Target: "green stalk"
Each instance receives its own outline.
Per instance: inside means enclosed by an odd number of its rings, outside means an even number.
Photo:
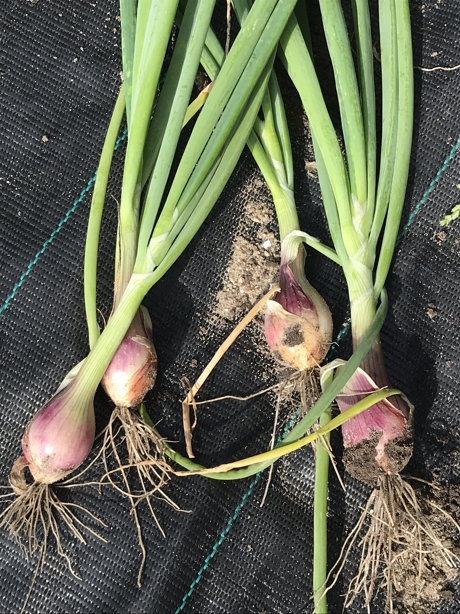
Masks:
[[[280,232],[281,241],[291,232],[298,229],[299,225],[293,191],[293,172],[292,153],[284,107],[276,76],[273,71],[269,83],[269,87],[264,97],[262,104],[264,115],[263,120],[257,119],[254,128],[248,139],[248,146],[270,189],[274,201]],[[202,55],[201,62],[209,77],[214,81],[217,77],[219,69],[225,58],[224,51],[210,29],[205,46],[207,53]],[[245,0],[239,0],[233,4],[240,23],[244,25],[250,8]],[[213,58],[214,62],[209,62],[209,57]]]
[[[295,12],[296,19],[301,31],[303,37],[308,48],[311,50],[312,46],[310,29],[308,17],[306,4],[306,0],[302,0],[298,2],[296,7]]]
[[[366,211],[363,220],[363,232],[367,236],[371,229],[375,206],[377,154],[375,86],[374,76],[372,36],[368,0],[353,0],[352,5],[357,51],[358,76],[363,118],[367,173],[367,198]]]
[[[158,86],[160,73],[175,13],[175,2],[170,3],[166,9],[161,1],[139,1],[135,34],[129,21],[123,38],[130,50],[134,47],[132,87],[133,120],[129,122],[128,143],[123,177],[116,259],[116,280],[114,292],[114,309],[118,303],[132,274],[138,249],[139,205],[140,195],[143,184],[143,171],[147,166],[147,173],[151,172],[154,162],[158,162],[157,152],[151,147],[152,143],[166,144],[166,155],[160,150],[158,154],[160,158],[155,177],[160,177],[165,186],[188,104],[205,36],[215,3],[203,0],[190,0],[186,9],[183,29],[178,38],[160,99],[152,123],[150,118]]]
[[[217,37],[211,27],[207,30],[205,45],[202,52],[201,63],[205,70],[212,80],[214,81],[225,59],[225,53]],[[179,0],[179,7],[176,13],[176,25],[180,28],[182,25],[183,14],[188,0]]]
[[[243,111],[248,93],[253,88],[274,50],[277,41],[296,0],[280,1],[268,16],[259,38],[255,43],[254,30],[260,28],[259,20],[251,18],[257,6],[265,16],[268,3],[262,4],[257,0],[243,25],[224,65],[215,82],[204,108],[208,111],[210,119],[217,122],[213,131],[212,122],[205,119],[208,115],[201,114],[197,121],[182,158],[161,214],[157,222],[149,244],[149,249],[146,259],[137,263],[136,270],[146,270],[162,258],[167,248],[168,236],[177,220],[183,213],[197,189],[223,150],[227,137]],[[232,54],[237,48],[244,58],[247,52],[246,46],[253,47],[253,53],[242,73],[240,64]],[[229,75],[233,82],[237,77],[237,82],[232,90],[228,91]],[[235,64],[239,64],[240,68],[235,75]],[[239,39],[240,35],[244,44],[242,49]],[[226,107],[221,110],[226,99]]]
[[[126,83],[120,90],[106,136],[97,172],[90,210],[85,250],[84,275],[84,288],[86,317],[88,327],[89,345],[91,349],[98,338],[100,334],[97,318],[96,285],[98,248],[100,229],[109,174],[120,125],[124,115],[125,103]],[[200,94],[188,107],[185,122],[190,120],[203,106],[205,97]]]
[[[121,200],[119,214],[119,234],[117,243],[115,307],[128,282],[134,267],[138,235],[140,194],[143,153],[154,100],[176,10],[177,0],[166,3],[161,0],[140,0],[138,7],[133,65],[131,113],[122,184]]]
[[[282,103],[278,106],[280,113],[276,119],[274,113],[274,107],[275,97],[280,95],[278,84],[275,73],[272,72],[269,89],[264,97],[262,106],[263,116],[263,120],[259,120],[255,125],[255,130],[270,160],[279,179],[280,184],[291,190],[293,189],[293,173],[290,174],[290,180],[288,180],[286,172],[286,165],[284,159],[284,154],[277,128],[276,121],[279,119],[283,133],[287,134],[287,138],[284,143],[288,160],[287,165],[292,167],[292,156],[291,147],[286,125],[286,120]]]
[[[312,135],[315,139],[326,169],[333,194],[336,208],[336,216],[340,225],[344,245],[347,257],[353,256],[359,250],[361,242],[353,223],[351,211],[351,195],[349,191],[349,183],[345,165],[332,121],[327,110],[311,57],[295,17],[291,16],[280,40],[280,55],[292,80],[298,91],[308,118],[309,118]],[[334,245],[339,254],[339,245]],[[346,260],[341,264],[346,267]]]
[[[253,130],[248,139],[248,147],[261,171],[272,195],[277,217],[279,228],[281,242],[291,232],[299,229],[299,223],[295,203],[293,191],[286,184],[281,183],[272,159],[268,156],[267,151],[259,140]]]
[[[143,274],[132,274],[107,325],[84,362],[78,375],[78,383],[75,387],[75,394],[94,394],[95,389],[112,357],[124,336],[146,293],[163,275],[182,252],[194,236],[219,196],[241,153],[255,120],[263,98],[271,71],[274,54],[274,42],[266,36],[266,46],[272,50],[270,60],[262,69],[262,73],[253,81],[246,81],[253,87],[248,96],[247,90],[244,100],[243,111],[230,127],[225,128],[230,131],[218,161],[210,160],[206,167],[210,170],[192,196],[194,206],[187,211],[187,219],[179,218],[173,226],[171,235],[174,239],[168,246],[155,271]],[[136,127],[136,122],[133,103],[132,128]],[[196,0],[196,6],[205,6],[205,0]],[[206,117],[208,108],[205,104],[201,117]],[[197,28],[201,26],[201,35],[203,30],[203,23],[196,19]],[[201,156],[210,156],[206,148]],[[123,240],[123,232],[120,225],[120,239]],[[195,2],[191,0],[188,6],[193,6]],[[183,105],[183,116],[187,105]],[[144,59],[138,71],[141,72]],[[217,126],[223,119],[218,118]],[[222,113],[225,117],[226,106]],[[255,71],[251,67],[250,74]],[[210,17],[211,11],[206,13]]]
[[[329,453],[320,440],[316,448],[315,463],[315,477],[313,515],[313,553],[312,568],[313,574],[312,581],[313,597],[316,614],[327,614],[328,610],[326,594],[327,572],[327,546],[328,540],[327,525],[329,462]],[[321,187],[324,206],[331,235],[337,251],[333,253],[337,262],[348,265],[348,256],[342,238],[339,219],[333,188],[329,179],[323,157],[314,134],[312,131],[313,144],[316,155],[317,169]],[[302,19],[301,30],[308,50],[312,55],[312,48],[307,13],[302,11],[295,14]],[[331,405],[329,405],[319,419],[320,427],[325,426],[331,421]],[[327,372],[323,379],[323,393],[331,382],[332,372]],[[326,445],[329,445],[329,436],[326,436]],[[320,242],[317,243],[324,248]],[[317,244],[313,246],[318,248]]]
[[[76,400],[83,398],[92,399],[99,383],[105,371],[137,312],[145,295],[164,274],[185,248],[196,233],[223,189],[242,151],[254,122],[264,94],[272,67],[271,62],[265,68],[254,91],[251,96],[245,113],[234,130],[219,164],[188,221],[161,263],[154,272],[147,274],[133,274],[108,322],[106,327],[82,364],[77,376],[72,395]]]
[[[153,234],[153,240],[169,232],[178,202],[187,187],[186,195],[193,193],[209,169],[213,159],[218,155],[244,105],[245,97],[242,90],[248,90],[255,82],[260,73],[253,69],[251,74],[248,63],[255,52],[260,38],[265,31],[274,8],[277,4],[276,0],[257,0],[245,26],[241,30],[231,49],[225,65],[225,71],[220,74],[215,83],[206,103],[206,113],[199,116],[181,159],[181,163],[176,173],[160,218],[157,222]],[[216,135],[215,127],[225,108],[227,108],[227,116]],[[274,45],[264,40],[264,49],[268,51],[262,66],[266,64]],[[212,154],[204,156],[205,162],[198,162],[206,147],[210,148],[210,144],[214,146]],[[143,259],[136,266],[136,271],[145,270],[145,266],[151,265]],[[242,75],[246,68],[245,79],[240,81]],[[189,182],[191,177],[195,179],[194,183]],[[147,236],[149,232],[145,231],[142,236]],[[239,91],[235,94],[239,82]],[[141,259],[143,254],[140,249]],[[253,59],[250,65],[254,65]]]
[[[218,168],[196,207],[193,214],[157,269],[149,274],[133,274],[117,306],[95,345],[84,361],[77,376],[78,380],[73,393],[76,398],[94,395],[96,389],[106,369],[138,310],[145,295],[164,274],[183,251],[194,236],[223,189],[243,149],[261,103],[271,70],[271,64],[266,67],[259,84],[251,97],[247,111],[237,127]]]
[[[272,107],[273,121],[283,158],[283,165],[286,176],[286,185],[292,190],[294,187],[294,178],[292,150],[285,109],[279,84],[274,71],[272,77],[269,83],[269,91]]]
[[[397,51],[395,14],[393,0],[380,0],[379,5],[380,43],[382,83],[382,130],[380,158],[380,166],[376,202],[376,206],[370,238],[370,248],[375,251],[383,226],[390,196],[392,179],[395,167],[395,160],[397,129],[398,98]]]
[[[291,234],[292,243],[298,240],[303,243],[315,249],[319,253],[323,255],[340,266],[341,262],[340,258],[334,250],[325,245],[318,239],[301,231],[292,231]]]
[[[163,274],[189,241],[201,222],[223,186],[223,177],[228,177],[231,169],[224,171],[220,162],[216,165],[216,160],[231,160],[232,169],[242,148],[241,135],[247,128],[247,119],[242,121],[244,114],[255,117],[252,94],[248,105],[248,93],[261,85],[259,75],[265,73],[265,66],[276,45],[276,34],[281,31],[296,0],[277,2],[272,0],[268,3],[256,2],[264,18],[251,11],[232,48],[232,54],[212,90],[193,131],[177,172],[161,215],[156,223],[150,243],[156,258],[140,259],[139,269],[146,272],[156,269],[153,277]],[[130,155],[130,144],[128,140],[128,149],[126,158],[121,207],[123,211],[123,194],[132,192],[134,172],[128,174],[128,169],[138,169]],[[187,189],[187,198],[182,193],[174,209],[172,219],[167,204],[173,202],[171,195],[180,181]],[[152,219],[147,219],[146,206],[142,220],[141,233],[144,238],[149,236]],[[160,250],[156,249],[155,242],[167,222],[169,228]],[[132,137],[138,124],[134,121],[137,97],[133,94],[133,122],[129,139],[136,144],[138,140]],[[145,36],[147,42],[156,4],[152,1]],[[127,226],[120,219],[120,243],[126,239]],[[200,20],[195,19],[196,29],[201,28],[200,33],[209,28]],[[140,75],[145,62],[143,58],[134,74]],[[182,26],[187,18],[187,9],[195,2],[189,2],[182,18]],[[150,76],[150,92],[159,79]],[[238,120],[242,123],[243,129],[232,131]],[[152,105],[144,104],[142,118]],[[168,140],[170,135],[165,129],[162,133],[163,139]],[[260,32],[260,41],[254,38],[254,29]],[[182,81],[175,79],[178,86],[172,89],[176,94]],[[192,175],[192,181],[184,184],[185,178]],[[126,189],[125,177],[130,185],[132,190]],[[133,210],[126,206],[125,210],[132,216]],[[157,125],[163,125],[161,112]],[[186,106],[181,100],[183,115]],[[215,139],[214,148],[208,145]],[[138,252],[142,257],[142,244]],[[140,148],[136,148],[134,152],[138,155]],[[181,127],[183,117],[177,123]],[[216,150],[216,145],[225,155]],[[173,76],[168,83],[174,83]],[[136,77],[133,87],[136,91]]]
[[[125,94],[123,85],[119,93],[105,139],[99,162],[92,198],[85,248],[84,271],[84,285],[85,307],[90,349],[94,345],[100,334],[97,318],[96,293],[97,264],[98,254],[99,236],[108,180],[113,157],[114,150],[125,109]]]
[[[387,218],[375,277],[374,294],[378,295],[386,280],[395,248],[404,202],[409,171],[411,146],[412,148],[414,100],[413,61],[409,4],[407,0],[393,0],[393,7],[395,11],[396,23],[398,69],[398,96],[397,135],[394,171],[390,195]]]
[[[326,426],[321,427],[310,434],[291,443],[285,443],[266,452],[250,457],[228,463],[209,469],[199,470],[202,475],[210,476],[222,473],[226,473],[236,468],[244,468],[270,464],[282,457],[298,450],[326,435],[336,428],[342,425],[352,418],[367,410],[373,405],[389,397],[402,394],[399,390],[394,389],[377,390],[328,422]]]
[[[311,134],[312,138],[321,190],[329,231],[335,247],[335,252],[318,241],[310,245],[331,259],[344,267],[348,266],[349,259],[341,233],[341,227],[333,188],[329,179],[326,166],[317,140],[313,131],[311,129]],[[301,2],[296,6],[296,17],[299,23],[295,27],[296,32],[295,34],[294,53],[300,52],[305,53],[305,46],[311,58],[313,54],[307,14],[305,4]],[[300,31],[304,41],[304,46],[301,42],[298,29]],[[286,63],[286,59],[281,53],[282,57]],[[298,78],[302,79],[301,74]]]
[[[74,389],[75,398],[93,396],[112,358],[119,346],[140,306],[145,295],[152,285],[154,278],[150,275],[133,275],[122,296],[116,309],[88,355],[83,362],[77,376],[77,383]]]
[[[134,34],[132,43],[134,50],[132,60],[134,89],[137,89],[140,79],[140,68],[144,51],[144,46],[146,35],[149,16],[153,4],[153,11],[156,11],[153,0],[137,0],[137,8]],[[147,39],[147,45],[149,42],[149,35]],[[135,6],[136,3],[132,2]]]
[[[293,191],[294,185],[292,151],[284,106],[281,93],[274,70],[270,78],[269,87],[264,97],[263,104],[263,120],[256,121],[255,128],[248,140],[248,146],[265,179],[272,194],[278,221],[281,243],[290,232],[300,229]],[[244,24],[249,8],[247,0],[239,0],[235,3],[235,9],[240,23]],[[299,262],[303,272],[303,260],[300,253]]]
[[[365,196],[362,202],[355,202],[353,192],[348,194],[349,203],[346,199],[347,185],[358,185],[353,176],[360,169],[362,186],[370,178],[369,187],[373,184],[375,152],[375,121],[374,100],[371,90],[373,81],[368,8],[361,1],[355,0],[354,11],[357,36],[361,92],[357,90],[356,79],[343,29],[343,20],[336,0],[321,0],[323,20],[335,72],[341,108],[342,126],[346,142],[347,164],[351,174],[348,181],[342,158],[338,159],[339,146],[322,97],[308,50],[293,16],[281,40],[284,62],[299,92],[310,123],[327,217],[336,251],[341,260],[349,289],[354,329],[355,347],[372,320],[375,310],[375,300],[384,284],[392,258],[403,204],[407,180],[413,117],[413,93],[410,24],[407,0],[383,0],[380,4],[384,114],[382,149],[382,162],[377,191],[377,202],[374,210],[375,194]],[[373,274],[378,234],[385,220],[385,225],[375,278]],[[360,130],[360,104],[364,106],[365,131]],[[347,83],[350,90],[350,96],[345,96]],[[362,163],[364,150],[366,165]]]
[[[209,213],[226,184],[237,162],[246,143],[259,109],[272,67],[271,63],[266,66],[261,75],[254,91],[247,102],[247,107],[243,116],[235,127],[233,134],[227,145],[223,149],[223,154],[211,179],[207,178],[205,183],[209,182],[201,196],[197,198],[192,211],[188,211],[187,223],[177,233],[177,238],[171,241],[183,221],[182,216],[178,219],[164,243],[166,253],[160,264],[155,270],[153,275],[161,277],[184,250],[196,234]]]
[[[375,309],[375,299],[385,282],[393,256],[406,190],[411,148],[413,120],[413,72],[409,8],[406,0],[383,0],[380,6],[380,17],[382,44],[383,116],[382,156],[389,155],[383,158],[377,193],[377,205],[368,250],[369,257],[366,262],[375,262],[375,251],[370,252],[371,248],[376,249],[376,233],[383,223],[382,216],[386,215],[381,246],[378,256],[375,281],[371,268],[355,266],[355,270],[346,273],[350,296],[353,340],[356,347],[373,316]],[[387,380],[382,363],[381,350],[377,339],[375,350],[367,357],[363,368],[372,375],[381,372],[384,384]],[[390,128],[393,134],[389,134]]]
[[[322,437],[326,438],[331,431],[337,428],[353,417],[358,415],[380,400],[399,394],[399,390],[389,389],[375,392],[351,407],[345,412],[332,420],[328,420],[326,424],[308,436],[303,437],[288,445],[279,445],[268,452],[213,468],[207,468],[178,453],[164,443],[164,452],[166,456],[182,467],[188,470],[192,474],[199,474],[204,477],[220,481],[227,481],[247,478],[264,470],[280,458],[300,449]],[[155,431],[155,426],[148,414],[143,404],[140,409],[142,420]],[[221,467],[237,466],[241,468],[220,470]]]
[[[341,121],[346,151],[349,182],[351,194],[358,200],[358,211],[352,211],[354,224],[360,233],[362,220],[359,209],[366,205],[368,197],[366,151],[363,118],[360,96],[351,49],[340,1],[336,0],[320,0],[320,4],[327,44],[332,61],[341,116]]]
[[[379,5],[380,32],[382,51],[383,120],[380,171],[377,186],[375,103],[372,48],[369,9],[365,0],[352,0],[357,48],[358,80],[356,76],[339,0],[320,0],[324,28],[335,75],[346,154],[346,171],[340,165],[337,138],[332,134],[330,120],[317,84],[310,56],[293,16],[281,42],[284,63],[299,92],[309,121],[325,209],[332,238],[347,281],[351,310],[353,349],[360,347],[374,321],[377,305],[376,299],[384,286],[393,255],[406,189],[412,132],[413,106],[412,57],[408,0],[380,0]],[[327,613],[325,594],[327,567],[326,552],[327,471],[328,461],[325,450],[319,448],[316,467],[314,521],[314,595],[316,612]],[[360,365],[379,386],[389,385],[378,334]],[[383,227],[383,237],[379,254],[377,248]],[[397,406],[406,402],[394,400]]]
[[[346,247],[342,236],[340,219],[338,213],[336,202],[332,185],[330,181],[324,159],[314,134],[311,130],[313,146],[321,190],[321,193],[329,231],[337,255],[340,263],[344,270],[350,266],[350,262]]]
[[[144,270],[148,270],[147,248],[166,185],[192,91],[195,77],[214,7],[214,0],[189,0],[186,8],[174,53],[150,127],[144,155],[152,161],[152,167],[144,170],[151,176],[142,212],[137,251],[137,258],[145,263]],[[160,218],[157,224],[162,224]]]
[[[122,55],[123,73],[126,107],[127,122],[129,127],[131,120],[131,108],[133,80],[133,70],[134,48],[136,24],[136,4],[131,0],[120,0],[120,17],[122,45]]]
[[[317,443],[315,458],[315,480],[313,514],[313,593],[315,608],[315,614],[327,614],[328,610],[325,591],[327,579],[327,545],[328,541],[327,528],[328,488],[330,453],[326,446],[329,446],[330,438],[328,433]],[[319,420],[320,427],[326,427],[331,421],[331,406],[322,414]],[[323,391],[327,388],[333,373],[328,372],[323,381]]]
[[[316,614],[327,614],[328,611],[325,591],[327,578],[327,518],[328,496],[329,451],[324,446],[329,442],[330,436],[327,434],[323,436],[326,444],[319,440],[316,448],[315,465],[315,480],[313,514],[313,591],[315,607]],[[321,417],[319,422],[321,427],[330,426],[331,421],[330,410],[327,410]]]

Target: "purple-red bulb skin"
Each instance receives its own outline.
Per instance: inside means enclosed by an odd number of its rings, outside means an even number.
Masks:
[[[52,484],[62,479],[78,467],[87,457],[90,452],[94,442],[95,432],[95,421],[93,403],[93,399],[83,399],[74,392],[75,380],[57,394],[43,407],[37,412],[26,428],[23,436],[22,443],[24,458],[35,481],[44,484]]]
[[[134,408],[140,404],[149,390],[154,386],[157,372],[157,356],[152,339],[152,327],[150,318],[146,309],[141,307],[134,319],[123,340],[105,372],[102,382],[104,389],[117,407]]]
[[[400,396],[397,403],[392,401],[393,396],[378,402],[360,414],[350,419],[342,425],[342,432],[344,444],[343,461],[348,472],[354,477],[362,481],[373,485],[382,474],[393,475],[400,473],[412,456],[413,432],[412,434],[413,410]],[[336,400],[340,410],[344,411],[365,397],[365,395],[377,391],[378,387],[366,372],[359,368],[351,378]]]
[[[316,305],[295,278],[288,264],[280,266],[280,291],[274,300],[268,300],[264,324],[265,335],[268,344],[275,357],[288,366],[298,371],[304,371],[319,365],[323,360],[327,352],[330,340],[329,325],[329,318],[324,318],[327,322],[327,327],[321,326],[321,322]],[[326,313],[330,312],[321,298],[321,309]]]

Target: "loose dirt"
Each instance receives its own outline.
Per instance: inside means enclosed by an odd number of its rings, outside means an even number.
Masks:
[[[258,200],[246,199],[244,214],[237,230],[230,258],[224,278],[222,286],[217,295],[215,312],[218,316],[227,320],[235,320],[246,314],[256,301],[268,291],[271,285],[277,281],[279,265],[279,242],[275,233],[271,228],[274,222],[274,206],[270,200],[262,198]]]
[[[402,589],[396,596],[395,612],[399,614],[427,614],[440,611],[441,604],[440,600],[449,600],[454,598],[454,593],[450,590],[449,585],[456,577],[458,573],[458,563],[457,568],[450,566],[440,551],[436,550],[418,555],[414,554],[410,563],[406,557],[397,572]],[[433,487],[425,486],[419,500],[424,515],[440,540],[456,558],[460,556],[460,536],[455,523],[460,522],[460,485],[454,485],[442,486],[436,483]],[[420,574],[420,562],[424,564]],[[417,486],[416,481],[412,485]],[[451,521],[446,514],[450,515]]]

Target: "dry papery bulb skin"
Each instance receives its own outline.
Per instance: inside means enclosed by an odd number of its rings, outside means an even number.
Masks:
[[[157,356],[152,337],[152,323],[147,309],[141,306],[129,328],[123,340],[108,367],[101,382],[103,387],[108,395],[117,407],[134,408],[140,404],[149,390],[154,386],[157,373]]]
[[[52,484],[61,480],[77,468],[87,457],[90,452],[94,442],[95,432],[95,421],[92,395],[82,398],[74,392],[76,380],[74,380],[61,390],[43,407],[38,411],[26,427],[22,441],[23,456],[16,461],[10,474],[10,482],[14,491],[19,494],[27,488],[23,470],[27,467],[36,483],[47,484]]]
[[[267,301],[267,305],[264,325],[267,342],[274,356],[282,363],[298,371],[305,371],[319,366],[326,356],[332,337],[332,318],[328,307],[322,298],[307,281],[300,266],[296,268],[295,274],[289,263],[282,263],[280,269],[280,291],[274,300]]]

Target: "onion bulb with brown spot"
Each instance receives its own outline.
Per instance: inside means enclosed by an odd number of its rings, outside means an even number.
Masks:
[[[305,278],[304,269],[305,252],[301,243],[301,233],[291,234],[284,239],[282,246],[280,273],[280,291],[273,300],[268,301],[264,327],[267,342],[274,355],[282,362],[298,371],[304,371],[319,365],[325,359],[332,337],[332,318],[328,307],[324,300]]]

